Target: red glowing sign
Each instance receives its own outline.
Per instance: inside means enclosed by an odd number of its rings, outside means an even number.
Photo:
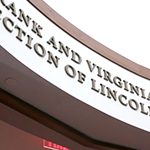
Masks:
[[[70,150],[68,148],[52,142],[51,141],[43,140],[43,147],[47,149],[54,150]]]

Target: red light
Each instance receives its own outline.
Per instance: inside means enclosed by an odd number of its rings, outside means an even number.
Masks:
[[[43,146],[45,149],[56,150],[70,150],[68,148],[52,142],[51,141],[43,140]]]

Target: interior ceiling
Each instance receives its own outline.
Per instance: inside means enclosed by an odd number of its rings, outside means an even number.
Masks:
[[[0,104],[0,119],[1,117],[0,124],[0,132],[1,132],[0,136],[0,140],[3,141],[0,145],[0,149],[5,150],[10,150],[8,149],[17,150],[36,150],[44,150],[44,148],[42,146],[42,140],[45,139],[53,142],[68,148],[72,150],[93,150],[93,149],[86,147],[85,147],[58,133],[48,128],[29,118],[25,116],[2,104]],[[102,150],[108,150],[104,148],[106,147],[102,147]],[[11,118],[10,116],[11,113]],[[8,143],[9,140],[9,145]]]
[[[110,142],[116,144],[125,146],[137,149],[145,150],[149,150],[150,144],[149,139],[150,135],[149,133],[139,129],[133,127],[111,117],[110,117],[103,113],[81,102],[75,98],[61,90],[45,80],[34,73],[29,69],[19,62],[9,54],[1,46],[0,51],[0,88],[5,90],[18,97],[28,103],[34,106],[42,111],[72,127],[86,135],[94,139],[102,141]]]

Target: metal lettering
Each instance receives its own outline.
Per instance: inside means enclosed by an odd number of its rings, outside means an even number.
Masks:
[[[41,38],[42,38],[41,30],[43,29],[41,26],[34,21],[31,22],[33,22],[32,31],[36,34]]]
[[[6,31],[12,32],[13,30],[14,23],[10,18],[6,17],[4,18],[3,19],[3,23],[4,27],[8,30]]]

